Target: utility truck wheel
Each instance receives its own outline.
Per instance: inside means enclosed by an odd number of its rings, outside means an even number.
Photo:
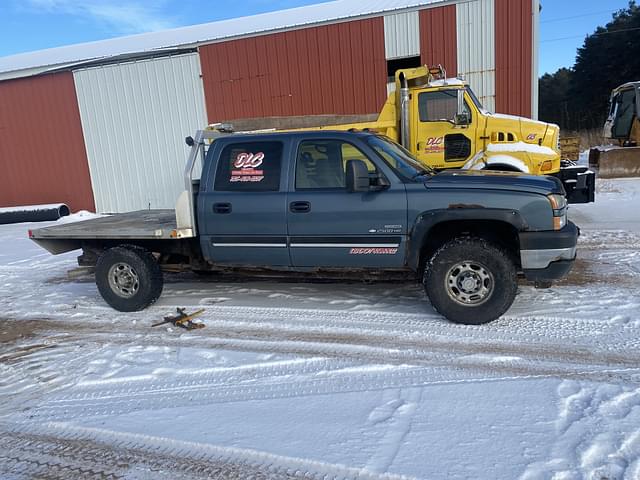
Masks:
[[[463,324],[478,325],[495,320],[507,311],[515,299],[517,288],[516,268],[508,253],[498,247],[479,238],[460,237],[448,242],[435,253],[426,266],[423,281],[426,292],[434,308],[450,321]]]
[[[95,275],[98,289],[103,298],[110,306],[119,311],[126,312],[140,311],[152,304],[160,297],[163,287],[163,279],[161,270],[153,255],[145,249],[135,246],[118,246],[105,251],[98,259]]]

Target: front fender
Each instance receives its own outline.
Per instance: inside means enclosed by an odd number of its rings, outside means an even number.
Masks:
[[[519,232],[529,228],[526,222],[518,211],[511,209],[481,208],[468,207],[468,209],[462,206],[459,208],[437,209],[424,212],[417,216],[414,224],[412,227],[408,244],[408,252],[407,261],[410,268],[416,272],[419,268],[421,250],[430,232],[437,225],[445,222],[466,221],[492,221],[505,223],[510,225]]]
[[[483,170],[488,168],[497,170],[501,169],[507,171],[515,171],[525,173],[530,173],[529,165],[530,161],[526,156],[526,161],[512,154],[507,153],[493,154],[486,152],[480,152],[464,164],[462,169],[471,170]],[[527,154],[519,154],[525,156]]]

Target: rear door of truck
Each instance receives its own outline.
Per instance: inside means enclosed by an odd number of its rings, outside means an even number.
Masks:
[[[203,172],[197,203],[197,210],[201,247],[205,256],[214,263],[244,266],[290,266],[287,242],[287,205],[286,190],[289,141],[284,137],[243,138],[235,136],[228,139],[218,140],[211,146]]]

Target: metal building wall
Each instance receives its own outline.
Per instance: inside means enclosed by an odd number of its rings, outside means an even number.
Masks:
[[[408,12],[384,16],[385,51],[387,60],[398,58],[420,56],[420,36],[419,15],[417,11]]]
[[[0,206],[10,206],[66,202],[72,210],[94,210],[93,196],[72,74],[65,72],[0,82],[0,186]]]
[[[447,6],[424,9],[419,11],[420,27],[420,47],[422,64],[433,65],[441,64],[446,70],[448,77],[455,77],[458,71],[457,58],[457,36],[456,5],[452,4]]]
[[[535,19],[532,0],[495,0],[496,84],[496,111],[529,117],[532,113],[533,83],[533,40]]]
[[[362,114],[378,112],[386,98],[386,70],[384,24],[382,17],[308,28],[206,45],[199,47],[208,117],[210,122],[245,118],[323,114]]]
[[[206,126],[206,115],[198,55],[192,53],[181,55],[136,61],[76,70],[74,74],[97,212],[119,212],[150,208],[174,208],[177,197],[184,188],[182,175],[188,150],[184,142],[185,137]]]
[[[495,111],[495,51],[494,0],[477,0],[469,2],[456,4],[457,24],[457,52],[458,72],[463,75],[486,108],[491,111]]]
[[[538,79],[539,61],[539,39],[540,17],[540,0],[532,0],[532,13],[533,17],[532,28],[532,54],[531,58],[532,62],[532,113],[531,117],[537,120],[539,112],[539,83]]]

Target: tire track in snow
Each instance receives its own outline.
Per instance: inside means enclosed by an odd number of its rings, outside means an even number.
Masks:
[[[229,381],[193,380],[188,384],[177,382],[168,387],[152,383],[140,386],[137,382],[122,385],[117,389],[92,389],[84,392],[72,389],[69,393],[51,397],[37,407],[29,411],[29,416],[20,421],[28,423],[124,414],[136,411],[157,409],[176,404],[187,399],[192,403],[207,404],[312,396],[341,393],[430,386],[435,385],[562,377],[602,381],[629,380],[633,375],[640,376],[640,369],[626,370],[581,371],[577,369],[569,372],[566,366],[547,366],[545,371],[535,368],[496,365],[493,371],[480,371],[474,360],[467,368],[435,367],[393,367],[386,365],[347,368],[343,370],[323,371],[279,376],[266,376],[263,381],[238,382],[234,380]]]
[[[61,423],[48,423],[35,428],[15,428],[6,430],[0,439],[0,456],[3,460],[0,464],[0,470],[13,474],[15,478],[79,478],[176,479],[182,478],[197,479],[222,478],[230,480],[252,478],[260,480],[279,479],[314,479],[411,480],[411,477],[389,474],[380,474],[363,469],[311,460],[282,456],[259,451],[182,441],[139,434],[116,432],[103,429],[79,427]]]
[[[335,320],[331,328],[323,327],[322,319],[309,326],[313,313],[303,318],[303,311],[275,309],[277,314],[294,315],[283,322],[279,317],[264,319],[266,308],[252,309],[223,307],[235,315],[245,315],[243,320],[217,320],[201,335],[188,334],[175,337],[159,331],[132,338],[128,332],[117,334],[111,332],[89,333],[73,338],[61,336],[62,342],[91,342],[96,345],[136,345],[168,345],[301,355],[308,357],[294,363],[258,365],[235,369],[213,369],[192,372],[174,371],[172,375],[150,376],[139,378],[84,381],[48,399],[29,412],[35,419],[62,419],[129,412],[172,404],[184,398],[211,403],[420,386],[445,383],[490,381],[496,379],[556,377],[590,379],[596,381],[624,381],[635,383],[640,382],[640,358],[637,352],[590,351],[577,344],[563,350],[554,341],[535,344],[520,337],[516,343],[510,334],[504,340],[486,338],[496,332],[489,331],[475,339],[449,337],[433,332],[432,326],[421,322],[422,330],[407,330],[404,322],[414,320],[400,315],[356,314],[356,318],[373,316],[379,323],[354,327],[348,319]],[[146,327],[138,325],[131,329],[136,332],[149,332]],[[462,331],[479,332],[479,327],[468,329],[461,326]],[[389,316],[403,327],[384,321]],[[366,362],[375,364],[364,368]],[[48,363],[45,357],[40,363]]]

